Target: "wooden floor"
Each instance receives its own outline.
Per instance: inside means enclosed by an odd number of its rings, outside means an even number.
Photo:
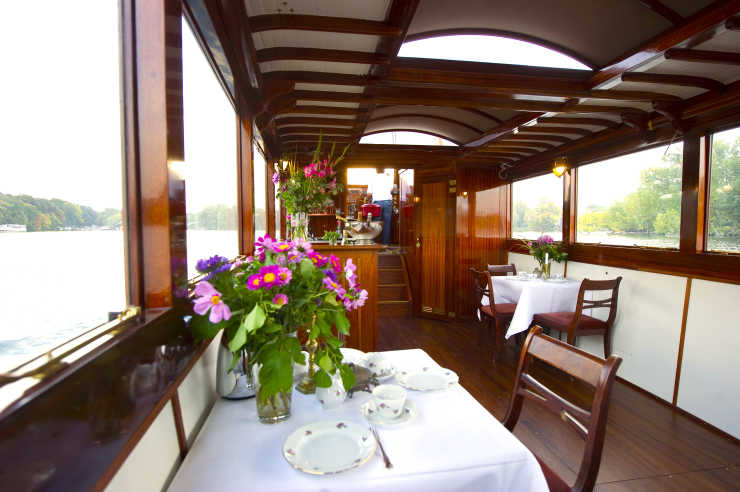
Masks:
[[[596,491],[740,491],[740,445],[716,433],[687,417],[672,411],[667,406],[617,381],[613,391],[609,412],[606,439]],[[494,365],[491,360],[492,349],[483,324],[462,321],[446,322],[419,319],[381,318],[379,322],[379,350],[422,348],[441,365],[458,372],[461,384],[495,416],[501,421],[507,408],[518,358],[518,350],[511,339],[498,362]],[[554,415],[536,403],[526,402],[515,432],[518,438],[569,483],[573,484],[583,451],[583,441]],[[574,386],[569,378],[538,366],[534,371],[541,380],[566,396],[586,402],[589,396],[586,388]]]

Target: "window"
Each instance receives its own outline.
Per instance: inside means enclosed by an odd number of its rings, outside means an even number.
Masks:
[[[183,20],[182,36],[183,52],[183,82],[185,157],[184,171],[186,184],[188,276],[196,275],[195,265],[198,260],[217,254],[231,258],[238,254],[238,240],[236,138],[236,119],[234,110],[200,48],[185,20]]]
[[[512,186],[512,238],[535,239],[543,234],[549,235],[559,242],[562,238],[562,219],[563,185],[562,179],[551,174],[515,182]]]
[[[42,9],[34,2],[15,2],[0,18],[0,33],[5,71],[0,79],[0,224],[0,271],[6,280],[0,284],[0,372],[5,372],[108,320],[109,312],[120,312],[126,305],[123,232],[122,227],[121,121],[119,66],[119,10],[117,0],[82,0],[75,2],[45,2]]]
[[[591,70],[591,68],[571,57],[554,50],[532,43],[504,37],[488,35],[448,35],[406,42],[401,47],[398,56],[437,59],[509,64],[572,69]]]
[[[256,143],[253,144],[254,180],[254,215],[253,213],[254,223],[255,239],[263,236],[267,233],[266,210],[267,201],[266,192],[266,163],[261,149]]]
[[[740,252],[740,127],[712,135],[711,172],[709,203],[708,238],[707,250]]]
[[[281,208],[281,200],[277,197],[278,187],[273,185],[274,199],[275,204],[274,207],[274,213],[275,235],[276,239],[282,239],[281,221],[281,217],[282,213]],[[274,165],[277,167],[278,163]]]
[[[358,143],[365,144],[383,144],[406,145],[426,145],[449,146],[458,146],[457,144],[441,137],[419,132],[399,131],[390,131],[386,132],[381,132],[363,136]]]
[[[681,185],[683,144],[681,142],[615,158],[578,168],[577,227],[577,242],[617,245],[677,248],[679,244],[681,205]]]

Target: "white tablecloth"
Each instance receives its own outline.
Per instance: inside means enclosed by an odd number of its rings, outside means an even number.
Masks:
[[[527,330],[530,325],[535,314],[555,312],[574,312],[576,305],[581,281],[571,280],[561,282],[545,281],[541,279],[521,280],[512,276],[494,276],[493,280],[494,298],[497,303],[518,303],[515,312],[506,334],[507,339],[513,335]],[[484,296],[481,302],[486,306],[489,302],[488,297]]]
[[[378,427],[378,433],[395,468],[385,469],[379,452],[364,466],[335,475],[312,476],[293,469],[282,457],[282,445],[289,434],[299,427],[315,421],[341,419],[366,424],[359,408],[371,396],[361,391],[337,409],[323,410],[314,396],[293,392],[292,415],[287,421],[273,426],[257,422],[255,399],[244,401],[217,401],[204,426],[171,485],[170,491],[290,491],[417,491],[422,492],[447,491],[547,491],[547,486],[539,465],[530,451],[458,384],[445,391],[424,393],[409,391],[409,398],[417,404],[420,413],[414,420],[396,428]],[[437,365],[423,350],[385,352],[397,368],[406,369]]]

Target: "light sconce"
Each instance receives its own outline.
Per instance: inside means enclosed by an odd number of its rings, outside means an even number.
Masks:
[[[561,177],[569,168],[567,159],[564,155],[560,157],[556,158],[553,164],[552,172],[558,177]]]
[[[463,191],[462,194],[463,197],[467,197],[468,196],[468,192],[467,191]]]
[[[415,203],[419,203],[420,199],[421,198],[417,196],[416,197],[415,196],[413,200],[414,202]]]

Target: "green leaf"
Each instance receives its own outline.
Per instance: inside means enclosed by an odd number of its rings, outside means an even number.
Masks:
[[[269,321],[265,323],[265,327],[263,331],[266,333],[273,333],[280,332],[282,329],[282,325],[273,321]]]
[[[247,336],[247,328],[243,320],[233,336],[228,342],[228,347],[231,352],[236,352],[243,347],[246,342]]]
[[[309,258],[305,258],[300,262],[299,269],[302,277],[309,277],[317,269],[313,263]]]
[[[197,315],[192,318],[190,327],[193,334],[197,339],[210,339],[214,337],[222,327],[222,323],[215,324],[210,322],[206,316],[201,316]]]
[[[350,323],[346,316],[342,313],[338,313],[335,318],[335,326],[339,333],[345,334],[349,334]]]
[[[317,386],[325,388],[330,387],[332,383],[331,378],[323,369],[319,369],[314,376],[314,380]]]
[[[327,373],[331,373],[334,372],[335,368],[334,363],[333,363],[328,355],[323,355],[318,362],[319,367],[326,371]]]
[[[343,385],[346,391],[349,391],[353,387],[354,387],[356,382],[354,373],[351,369],[348,364],[343,364],[339,366],[340,375],[342,379]]]

